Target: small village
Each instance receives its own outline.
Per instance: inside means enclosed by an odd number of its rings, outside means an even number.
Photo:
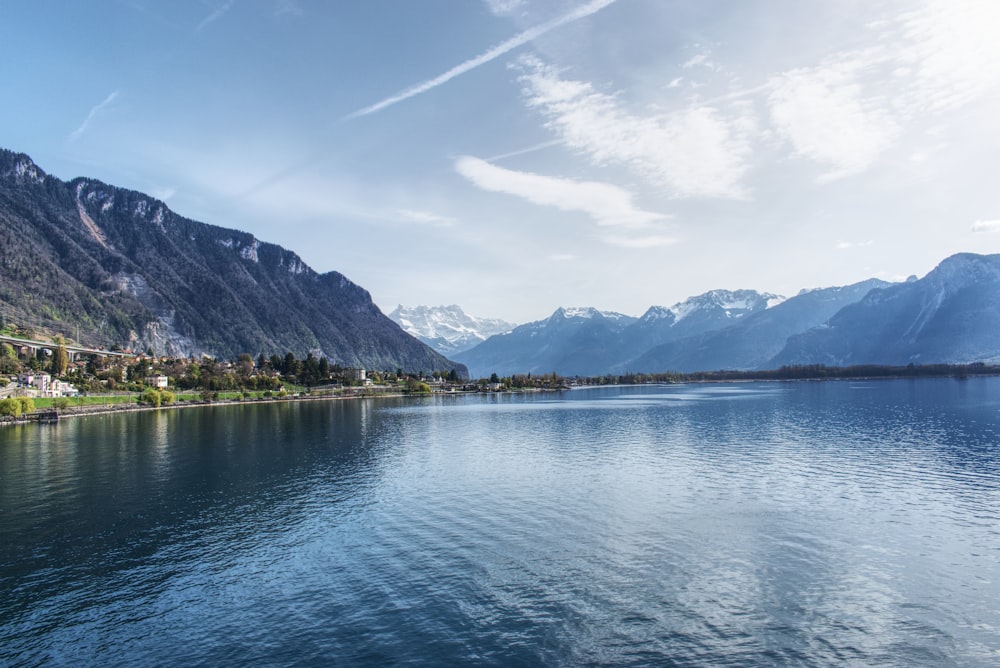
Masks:
[[[376,370],[343,366],[311,353],[301,360],[292,353],[271,356],[242,354],[235,360],[222,360],[210,357],[174,357],[126,351],[89,349],[67,344],[62,338],[46,341],[0,335],[0,419],[54,418],[61,414],[87,413],[141,406],[152,407],[198,403],[409,394],[488,392],[566,389],[567,381],[553,373],[533,377],[529,374],[501,378],[494,374],[489,378],[469,381],[451,370],[406,372],[402,369]]]

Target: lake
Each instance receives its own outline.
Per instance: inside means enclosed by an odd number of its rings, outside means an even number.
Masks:
[[[174,665],[193,666],[296,665],[708,666],[783,665],[1000,666],[1000,378],[614,386],[543,394],[453,396],[224,406],[82,418],[0,429],[0,665]]]

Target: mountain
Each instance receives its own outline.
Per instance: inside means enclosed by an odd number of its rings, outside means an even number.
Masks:
[[[745,290],[713,290],[687,299],[668,308],[657,306],[650,307],[639,319],[623,332],[616,345],[619,364],[636,358],[656,346],[727,327],[755,314],[766,311],[785,300],[782,296]]]
[[[156,198],[82,177],[66,183],[43,172],[28,156],[0,149],[0,305],[6,318],[69,334],[78,332],[82,343],[144,350],[150,346],[158,354],[182,355],[201,354],[232,358],[242,353],[325,355],[334,363],[372,369],[465,370],[404,332],[376,308],[368,292],[335,271],[318,275],[294,253],[276,245],[262,242],[247,233],[205,224],[181,217]]]
[[[609,349],[608,342],[614,340],[635,318],[617,313],[600,311],[594,308],[558,308],[549,318],[519,326],[510,332],[493,336],[474,348],[455,355],[455,359],[466,364],[474,378],[487,376],[494,372],[503,375],[518,373],[545,373],[556,372],[563,375],[576,375],[587,376],[604,374],[613,362],[614,351]]]
[[[589,308],[559,309],[548,319],[522,325],[508,334],[492,337],[471,350],[456,354],[454,358],[467,364],[475,377],[496,372],[500,374],[556,372],[563,375],[603,375],[618,369],[657,345],[724,327],[782,301],[783,297],[749,290],[714,290],[678,303],[671,307],[652,306],[639,318]]]
[[[453,355],[469,349],[484,341],[491,336],[513,330],[514,325],[499,319],[480,318],[466,314],[458,305],[430,307],[426,306],[406,307],[400,305],[387,316],[406,331],[443,355]]]
[[[771,359],[781,351],[789,337],[820,325],[846,306],[859,301],[873,289],[891,285],[875,278],[852,285],[804,291],[769,308],[756,310],[723,328],[711,330],[695,336],[676,339],[653,348],[624,365],[623,369],[644,370],[669,370],[685,372],[723,369],[744,370],[770,368]]]
[[[790,338],[785,346],[768,364],[772,367],[797,364],[825,364],[829,365],[939,363],[1000,362],[1000,255],[981,255],[962,253],[947,258],[923,278],[872,290],[862,300],[841,310],[825,324]]]

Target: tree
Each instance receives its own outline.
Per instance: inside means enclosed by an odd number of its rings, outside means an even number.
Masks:
[[[252,356],[247,353],[241,353],[238,358],[238,365],[239,373],[242,378],[248,378],[253,374],[254,368],[254,362]]]
[[[155,407],[160,407],[162,402],[162,395],[157,389],[149,388],[140,396],[140,402],[149,404]]]
[[[308,384],[314,384],[318,381],[320,376],[319,367],[319,362],[310,351],[301,366],[301,373],[304,381]]]
[[[408,378],[406,382],[405,392],[410,393],[431,393],[432,391],[428,384],[417,380],[413,378]]]
[[[300,371],[300,364],[292,352],[287,352],[283,361],[281,370],[283,374],[291,376],[297,376]]]
[[[53,376],[63,376],[66,372],[69,361],[68,354],[63,337],[58,337],[56,341],[58,345],[52,356],[50,370]]]
[[[18,402],[16,398],[8,398],[0,400],[0,415],[7,415],[16,418],[20,417],[22,412],[20,402]]]
[[[0,373],[10,374],[11,373],[17,373],[21,371],[23,367],[18,359],[16,351],[10,344],[4,343],[0,348]]]

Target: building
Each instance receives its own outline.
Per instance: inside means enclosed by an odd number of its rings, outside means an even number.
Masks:
[[[167,375],[153,375],[145,378],[145,385],[160,389],[167,389],[169,380]]]
[[[80,392],[69,383],[53,378],[47,373],[33,372],[20,375],[18,379],[19,386],[24,389],[25,395],[29,397],[41,397],[52,398],[77,396]]]

